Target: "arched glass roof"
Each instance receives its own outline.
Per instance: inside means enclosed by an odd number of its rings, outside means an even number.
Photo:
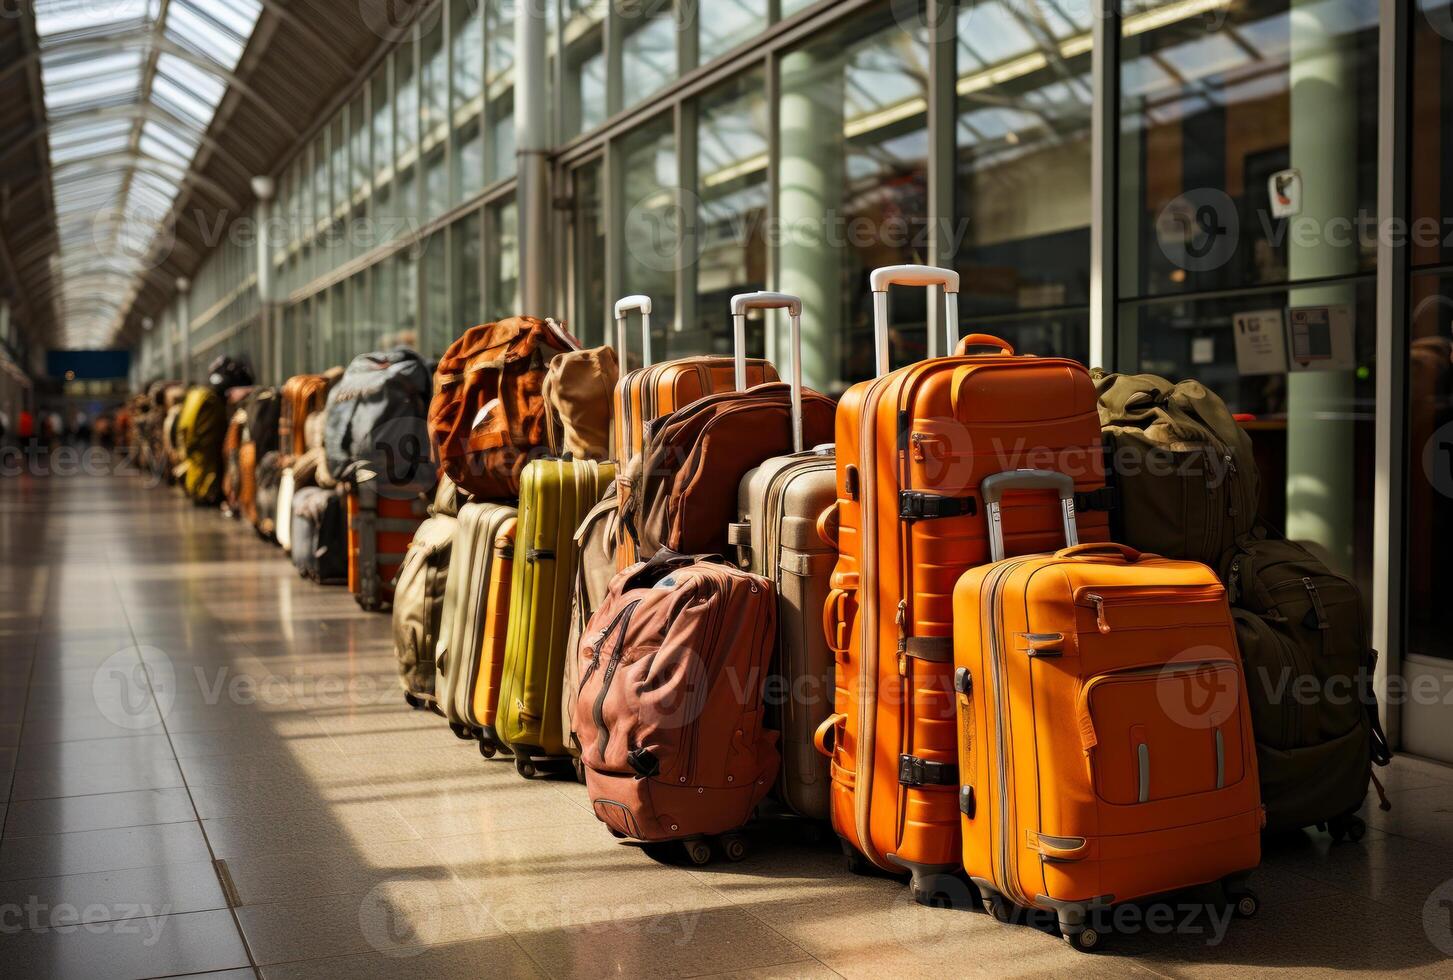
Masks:
[[[262,12],[260,0],[34,0],[34,22],[38,41],[59,247],[51,262],[60,326],[57,346],[71,348],[108,346],[137,286],[158,258],[152,249],[174,203]],[[67,271],[89,270],[68,280]]]

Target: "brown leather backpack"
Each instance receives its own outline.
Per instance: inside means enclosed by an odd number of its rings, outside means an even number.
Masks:
[[[631,460],[619,481],[622,524],[635,542],[638,556],[646,559],[662,549],[688,554],[727,554],[729,525],[737,519],[738,489],[742,476],[766,460],[794,452],[789,384],[777,382],[755,386],[744,392],[730,391],[709,395],[650,424],[643,451]],[[836,406],[831,398],[806,388],[802,391],[803,447],[809,447],[833,441]]]
[[[481,501],[517,497],[520,472],[533,454],[546,444],[546,403],[541,394],[548,363],[559,353],[579,349],[579,343],[555,321],[522,316],[473,327],[451,345],[440,360],[435,375],[435,394],[428,413],[428,426],[443,472],[460,488]]]
[[[617,356],[613,347],[603,346],[598,348],[567,352],[556,356],[549,364],[543,387],[543,395],[548,405],[547,430],[552,451],[568,455],[574,459],[604,461],[610,458],[611,442],[612,401],[619,375]]]

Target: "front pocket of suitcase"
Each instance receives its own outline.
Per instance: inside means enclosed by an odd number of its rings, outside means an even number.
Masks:
[[[1214,662],[1183,667],[1159,665],[1098,675],[1087,680],[1080,699],[1079,722],[1096,793],[1107,804],[1132,805],[1212,792],[1238,783],[1244,775],[1240,675],[1234,663]]]

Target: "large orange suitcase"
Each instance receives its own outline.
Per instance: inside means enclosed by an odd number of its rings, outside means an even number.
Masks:
[[[951,646],[952,588],[964,571],[989,559],[988,529],[976,494],[985,475],[1026,463],[1074,475],[1082,509],[1107,505],[1096,392],[1086,368],[1070,359],[1013,356],[1012,347],[997,338],[970,335],[959,348],[996,347],[992,355],[947,355],[888,372],[887,291],[890,283],[944,288],[950,348],[956,347],[958,275],[917,265],[876,269],[872,281],[878,378],[850,387],[840,402],[836,419],[838,556],[823,622],[838,663],[834,712],[816,733],[817,747],[832,758],[831,816],[853,868],[863,870],[863,858],[881,870],[910,874],[913,896],[932,902],[961,867]],[[1059,541],[1059,514],[1055,503],[1021,495],[1005,503],[1013,553],[1046,551]],[[1108,538],[1107,513],[1083,513],[1079,531],[1088,541]]]
[[[1258,863],[1263,816],[1247,692],[1226,592],[1213,571],[1198,562],[1160,558],[1117,543],[1075,545],[1073,482],[1063,474],[1029,468],[990,476],[982,485],[995,563],[967,571],[953,591],[953,621],[963,863],[989,911],[1004,922],[1014,906],[1054,911],[1064,936],[1079,950],[1099,946],[1111,905],[1222,880],[1238,914],[1254,914],[1257,901],[1242,880]],[[1048,491],[1062,502],[1067,547],[1051,554],[1004,559],[998,500],[1010,490]]]
[[[311,414],[325,407],[328,390],[332,383],[330,377],[324,374],[301,374],[289,378],[282,387],[282,402],[279,420],[279,451],[289,458],[300,456],[308,451],[304,430],[304,423]]]

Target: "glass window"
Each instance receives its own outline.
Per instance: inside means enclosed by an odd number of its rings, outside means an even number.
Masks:
[[[766,28],[768,17],[768,0],[713,0],[705,8],[698,0],[697,27],[700,64],[704,64],[742,44]]]
[[[516,155],[514,131],[514,0],[488,0],[486,34],[489,47],[486,59],[488,104],[486,178],[486,184],[514,175],[516,168]]]
[[[454,341],[469,327],[481,322],[482,311],[481,292],[481,214],[475,210],[451,226],[451,250],[453,301],[453,309],[445,338],[445,345]]]
[[[480,121],[483,100],[483,16],[478,2],[456,2],[451,5],[451,14],[454,19],[452,38],[454,69],[452,93],[455,185],[452,192],[452,203],[461,203],[484,187],[483,149]]]
[[[348,114],[350,131],[349,148],[351,167],[350,191],[356,202],[360,196],[366,193],[371,174],[371,154],[369,120],[366,108],[365,93],[361,92],[349,103]]]
[[[1453,154],[1448,151],[1453,138],[1453,4],[1446,0],[1418,0],[1419,13],[1411,18],[1412,80],[1409,87],[1411,102],[1410,129],[1412,133],[1410,199],[1414,234],[1410,235],[1412,266],[1419,267],[1453,262],[1453,241],[1448,216],[1453,213]]]
[[[495,247],[486,251],[487,277],[485,292],[486,322],[502,319],[519,313],[519,250],[518,212],[514,199],[490,207],[488,211],[488,239]]]
[[[393,115],[394,106],[389,84],[390,64],[386,62],[379,67],[372,80],[371,101],[373,116],[373,165],[375,176],[373,195],[371,244],[377,244],[383,240],[380,230],[386,220],[392,213],[392,181],[394,176]]]
[[[731,332],[729,301],[733,294],[764,289],[767,283],[765,225],[768,202],[768,118],[764,74],[758,69],[739,76],[702,97],[696,106],[697,128],[696,315],[696,323],[685,327],[699,329],[702,348],[729,352]],[[759,343],[749,340],[749,350],[760,350]]]
[[[819,0],[780,0],[781,6],[781,13],[784,18],[789,17],[819,2]]]
[[[449,136],[448,96],[449,92],[448,51],[444,44],[444,26],[442,20],[437,20],[421,40],[421,86],[420,125],[423,155],[425,160],[425,216],[433,217],[443,213],[449,207],[449,191],[446,148]]]
[[[573,332],[586,344],[614,343],[614,336],[607,333],[607,307],[605,257],[606,251],[606,233],[603,208],[603,162],[599,158],[579,167],[573,172],[574,208],[572,215],[575,302]]]
[[[670,0],[642,0],[628,12],[622,9],[619,16],[622,32],[622,108],[630,108],[674,81],[678,75],[677,33],[675,17]]]
[[[956,221],[948,231],[955,267],[963,277],[961,308],[965,318],[1009,339],[1021,352],[1088,357],[1091,87],[1088,7],[1056,7],[1062,14],[1038,23],[1027,8],[1010,0],[974,0],[961,6],[957,21]],[[1069,315],[1020,317],[1023,310],[1067,310]]]
[[[653,354],[659,359],[680,355],[679,344],[670,350],[667,343],[676,314],[676,272],[681,250],[676,194],[679,181],[672,115],[668,111],[621,138],[617,151],[623,198],[623,294],[644,294],[653,298]]]
[[[365,346],[370,350],[384,349],[396,343],[398,288],[397,265],[391,257],[371,267],[369,271],[371,282],[372,301],[368,309],[369,335]]]
[[[604,50],[604,27],[609,0],[565,0],[566,5],[564,26],[561,35],[565,79],[563,101],[562,137],[567,139],[601,125],[607,117],[606,60]]]
[[[424,317],[422,334],[418,350],[427,357],[438,357],[452,336],[449,274],[450,266],[445,230],[429,236],[422,246],[421,266],[424,278]]]
[[[420,98],[418,80],[415,70],[415,46],[407,42],[394,53],[396,140],[396,164],[398,177],[392,216],[398,219],[410,219],[417,215],[417,186],[415,180],[419,146]],[[392,229],[395,238],[399,234],[400,226]]]
[[[842,29],[786,54],[781,64],[779,238],[778,260],[782,289],[804,295],[804,380],[817,389],[833,393],[874,374],[871,300],[865,285],[868,271],[879,266],[928,260],[923,244],[927,223],[927,108],[928,48],[922,29],[904,30],[899,13],[855,19]],[[891,358],[897,366],[925,356],[926,290],[900,290],[893,297]]]
[[[1126,11],[1123,28],[1121,182],[1122,216],[1121,291],[1126,297],[1192,292],[1342,275],[1372,268],[1375,258],[1374,236],[1360,233],[1362,218],[1374,214],[1376,191],[1377,0],[1333,0],[1297,5],[1295,18],[1290,0],[1260,0],[1218,8],[1211,19],[1202,5],[1143,0]]]

